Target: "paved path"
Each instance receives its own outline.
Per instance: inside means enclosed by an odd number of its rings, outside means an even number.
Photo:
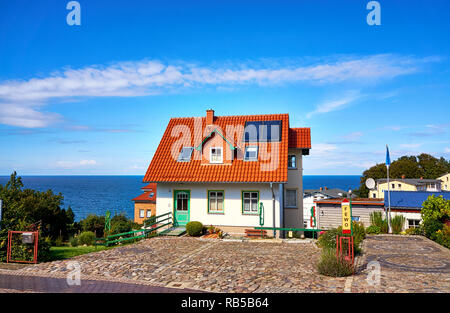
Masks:
[[[359,267],[355,275],[348,278],[333,278],[317,274],[316,265],[322,251],[312,242],[297,243],[273,242],[239,242],[183,237],[176,238],[160,237],[144,240],[138,243],[83,255],[67,260],[32,265],[12,271],[0,270],[0,291],[11,290],[78,292],[168,292],[196,290],[214,292],[392,292],[450,292],[450,251],[423,237],[411,236],[368,236],[363,247],[365,253],[358,260]],[[70,262],[76,261],[81,266],[81,286],[73,288],[66,284],[66,278],[70,271]],[[370,274],[366,267],[372,261],[377,261],[380,266],[380,284],[371,286],[366,279]]]
[[[62,278],[43,277],[35,276],[16,275],[0,274],[0,292],[28,292],[63,293],[170,293],[193,292],[199,292],[195,290],[171,288],[145,285],[128,283],[93,280],[82,280],[80,285],[68,285],[66,279]]]
[[[394,292],[439,292],[450,293],[450,250],[441,246],[434,242],[426,238],[419,236],[408,236],[381,235],[377,236],[368,236],[364,242],[363,246],[364,254],[357,275],[353,276],[351,284],[351,292],[385,292],[389,293]],[[378,264],[380,265],[379,285],[376,281],[377,276],[375,271]],[[368,276],[371,283],[368,283]]]

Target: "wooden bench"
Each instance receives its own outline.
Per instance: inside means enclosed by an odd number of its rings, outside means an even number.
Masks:
[[[267,237],[267,231],[265,230],[249,229],[245,229],[245,237]]]

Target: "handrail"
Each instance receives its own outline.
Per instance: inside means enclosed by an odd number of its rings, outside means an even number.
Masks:
[[[260,226],[264,225],[264,206],[262,202],[260,202],[259,209],[259,222]]]
[[[316,232],[319,231],[323,231],[323,229],[315,229],[297,228],[287,228],[269,227],[254,227],[255,229],[262,230],[274,230],[291,231],[312,231]]]

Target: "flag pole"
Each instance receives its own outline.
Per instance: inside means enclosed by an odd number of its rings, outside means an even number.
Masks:
[[[387,213],[388,229],[388,233],[392,233],[391,228],[390,213],[391,209],[390,198],[390,191],[389,174],[390,158],[389,156],[389,160],[386,165],[387,165],[387,175],[388,193],[388,209]],[[387,150],[387,155],[389,155],[388,148],[387,144],[386,146]]]

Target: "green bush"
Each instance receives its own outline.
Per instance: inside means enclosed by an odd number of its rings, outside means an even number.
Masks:
[[[193,221],[186,224],[186,230],[189,236],[198,236],[202,235],[203,231],[203,225],[201,222],[195,221]]]
[[[111,235],[113,235],[127,232],[131,231],[131,226],[130,222],[126,221],[118,221],[114,223],[112,223],[111,228]]]
[[[369,234],[380,234],[381,232],[381,228],[378,226],[374,225],[370,225],[370,226],[366,228],[366,233]]]
[[[93,245],[95,240],[95,235],[93,232],[89,231],[84,231],[86,232],[82,232],[79,236],[79,244],[84,245]]]
[[[435,241],[436,239],[436,232],[443,229],[443,223],[436,219],[428,219],[423,221],[423,227],[425,236],[430,239]]]
[[[440,244],[445,247],[450,249],[450,227],[446,225],[443,226],[445,227],[441,230],[438,230],[436,233],[435,238],[436,236],[436,242]]]
[[[79,245],[79,241],[77,237],[73,237],[68,241],[70,241],[70,245],[73,247],[77,247]]]
[[[57,239],[55,239],[54,245],[57,247],[61,247],[63,244],[63,239],[60,235]]]
[[[376,226],[380,228],[380,233],[388,233],[388,225],[387,220],[384,220],[382,214],[382,212],[372,212],[370,215],[370,219],[371,225]]]
[[[418,227],[416,228],[412,227],[407,229],[406,228],[405,233],[408,235],[423,235],[423,231],[422,227]]]
[[[399,234],[402,232],[405,221],[405,217],[402,215],[397,215],[393,218],[391,218],[391,224],[392,232],[395,234]]]
[[[353,265],[342,257],[337,257],[335,250],[327,248],[323,250],[320,261],[318,262],[317,267],[318,272],[323,275],[335,277],[342,277],[352,275],[354,271]]]
[[[336,235],[348,237],[351,235],[349,234],[342,234],[342,226],[328,230],[324,234],[320,235],[318,240],[318,244],[321,248],[328,249],[336,249]],[[365,239],[366,235],[364,226],[361,222],[357,222],[353,221],[352,223],[353,231],[353,235],[354,239],[353,244],[354,253],[357,254],[361,253],[360,244]]]

